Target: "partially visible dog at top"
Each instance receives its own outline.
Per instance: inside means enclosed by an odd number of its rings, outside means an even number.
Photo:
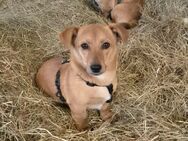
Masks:
[[[138,22],[141,17],[143,9],[144,4],[144,0],[91,0],[92,6],[98,11],[102,13],[106,18],[110,18],[114,23],[124,23],[125,27],[128,29],[135,27],[138,23]]]

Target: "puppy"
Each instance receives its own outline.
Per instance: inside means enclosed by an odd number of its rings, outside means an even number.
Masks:
[[[95,109],[99,110],[101,118],[105,121],[110,119],[114,113],[111,112],[110,103],[112,99],[112,93],[116,90],[117,84],[116,71],[118,63],[118,49],[117,47],[118,43],[124,43],[128,37],[128,33],[126,29],[120,24],[103,25],[101,24],[91,24],[80,27],[74,27],[68,28],[59,35],[60,39],[64,46],[70,49],[70,62],[62,62],[62,57],[56,57],[51,59],[47,61],[41,66],[36,75],[36,80],[38,87],[42,89],[45,93],[52,97],[59,102],[63,103],[67,103],[70,108],[72,117],[74,120],[79,130],[84,130],[88,127],[87,114],[87,109]]]
[[[144,0],[122,0],[122,2],[121,3],[116,5],[112,10],[111,12],[111,16],[112,22],[119,23],[124,23],[128,26],[125,27],[128,28],[128,29],[134,27],[138,24],[139,19],[140,19],[144,3]]]
[[[108,17],[113,21],[111,22],[120,23],[124,23],[125,27],[129,29],[137,25],[139,19],[140,19],[144,3],[144,0],[92,0],[94,1],[93,4],[94,5],[98,5],[99,8],[103,15],[108,18]]]
[[[109,17],[110,11],[114,8],[117,3],[117,0],[91,0],[92,5],[95,9],[96,10],[99,12],[101,12],[105,17]]]

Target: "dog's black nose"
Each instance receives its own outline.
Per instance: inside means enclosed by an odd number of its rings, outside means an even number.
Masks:
[[[90,67],[93,73],[99,73],[102,67],[100,64],[93,64],[95,65],[91,65]]]

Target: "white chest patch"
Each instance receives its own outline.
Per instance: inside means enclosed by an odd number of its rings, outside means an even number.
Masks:
[[[94,95],[92,102],[93,100],[93,103],[89,105],[89,109],[95,109],[100,110],[101,109],[103,105],[106,101],[111,99],[111,95],[106,87],[94,87],[96,90],[96,92],[95,97]],[[95,100],[96,98],[96,102],[95,104]]]
[[[109,81],[107,82],[112,82],[115,76],[116,76],[115,71],[114,73],[110,73],[106,72],[100,75],[95,76],[93,76],[99,80],[99,81],[104,82],[107,80]]]

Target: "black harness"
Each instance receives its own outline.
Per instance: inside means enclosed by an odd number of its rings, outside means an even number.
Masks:
[[[56,96],[60,98],[58,99],[60,99],[62,103],[66,103],[66,101],[63,95],[62,96],[62,92],[60,87],[61,81],[60,83],[60,78],[61,74],[59,69],[58,72],[56,74],[55,85],[57,89]],[[69,63],[68,59],[67,61],[66,59],[63,63],[62,61],[62,64]]]
[[[66,100],[62,94],[62,92],[60,86],[61,83],[60,78],[61,74],[59,69],[58,72],[56,74],[55,85],[57,89],[56,96],[60,99],[62,103],[66,103]],[[94,83],[90,83],[89,81],[84,81],[87,83],[85,84],[91,87],[96,87],[94,86],[101,87],[106,87],[111,96],[111,98],[110,99],[105,102],[108,103],[112,102],[112,98],[113,88],[113,84],[111,84],[107,86],[100,86]],[[62,62],[62,64],[69,63],[69,61],[65,60],[67,61]]]
[[[60,102],[66,103],[66,101],[62,94],[60,86],[60,74],[61,76],[60,71],[59,69],[57,73],[56,72],[56,77],[55,84],[57,89],[56,96],[60,98],[59,99],[62,101]]]

